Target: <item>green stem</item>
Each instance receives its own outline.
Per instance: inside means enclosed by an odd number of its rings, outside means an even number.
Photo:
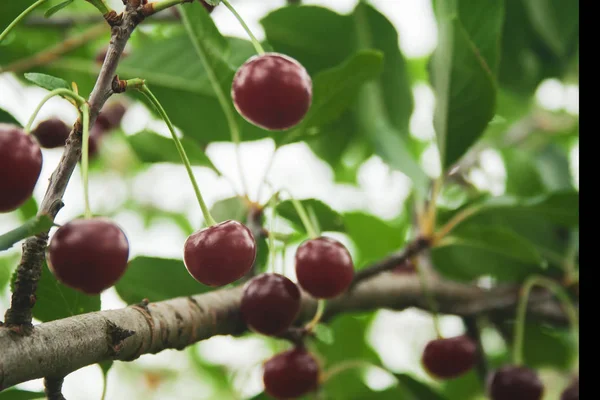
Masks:
[[[326,301],[323,299],[319,299],[317,305],[317,309],[315,314],[313,318],[305,327],[305,329],[309,332],[313,331],[313,330],[320,321],[323,315],[325,309]]]
[[[89,107],[86,102],[81,106],[82,120],[83,124],[82,147],[82,172],[84,196],[85,210],[84,218],[88,219],[92,217],[92,213],[90,208],[89,195],[89,187],[88,183],[89,169]]]
[[[539,276],[532,276],[524,283],[518,305],[517,310],[517,315],[514,329],[513,362],[517,365],[523,364],[523,344],[525,328],[525,321],[529,295],[533,287],[537,285],[544,287],[552,292],[560,301],[569,320],[573,335],[574,333],[577,354],[579,354],[579,331],[578,314],[568,295],[560,285],[553,281],[547,278]]]
[[[183,4],[184,0],[166,0],[162,1],[156,2],[151,3],[153,7],[152,8],[153,15],[163,10],[179,4]]]
[[[105,16],[112,10],[104,0],[86,0],[87,2],[91,4],[101,12],[103,16]]]
[[[389,374],[393,374],[390,371],[382,367],[363,360],[346,360],[348,361],[343,361],[332,367],[326,371],[322,374],[320,379],[321,383],[324,383],[336,375],[350,369],[359,368],[366,368],[371,367],[379,369],[384,371]]]
[[[60,88],[52,91],[47,94],[37,106],[25,127],[25,133],[29,133],[32,125],[37,115],[43,106],[48,100],[57,95],[65,96],[70,98],[76,102],[80,106],[86,103],[85,99],[68,89],[64,88]]]
[[[212,216],[202,196],[192,171],[190,162],[184,149],[179,139],[176,134],[173,126],[163,107],[146,85],[144,85],[137,89],[156,107],[156,108],[168,127],[189,177],[195,192],[199,204],[206,222],[208,226],[212,226],[216,224],[216,222]]]
[[[11,30],[24,18],[31,12],[36,8],[47,1],[48,0],[38,0],[29,7],[26,9],[9,24],[0,35],[0,44]]]
[[[429,288],[423,267],[421,265],[417,265],[416,267],[420,281],[420,284],[429,307],[433,318],[434,327],[436,334],[438,338],[442,338],[440,326],[438,313],[437,304]]]
[[[187,17],[186,13],[182,13],[182,19],[191,39],[195,49],[203,65],[216,96],[225,115],[230,131],[231,138],[236,147],[236,159],[243,192],[248,195],[248,190],[242,167],[240,149],[241,135],[236,120],[231,103],[225,93],[213,68],[210,64],[205,50],[200,44],[194,32],[194,29]]]
[[[259,42],[253,34],[242,18],[237,12],[234,8],[229,2],[228,0],[222,0],[222,2],[234,15],[240,23],[249,36],[253,45],[254,45],[256,52],[260,55],[264,54],[265,52]]]

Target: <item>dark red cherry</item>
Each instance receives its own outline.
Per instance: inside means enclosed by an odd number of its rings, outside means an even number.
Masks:
[[[249,272],[254,262],[256,255],[256,243],[250,230],[238,221],[228,220],[210,227],[203,229],[192,234],[188,237],[184,245],[184,264],[191,275],[198,281],[209,286],[222,286],[238,280]]]
[[[0,123],[0,212],[7,212],[15,210],[31,197],[41,171],[42,165],[42,155],[40,147],[32,135],[26,135],[22,129],[16,125]]]
[[[304,349],[300,348],[296,348],[276,355],[264,363],[263,381],[265,386],[265,392],[276,399],[293,399],[307,394],[316,390],[319,382],[319,367],[313,356]]]
[[[312,82],[308,73],[302,65],[290,57],[276,53],[267,53],[262,55],[252,57],[243,64],[237,71],[234,77],[232,87],[232,98],[237,111],[248,121],[260,127],[270,130],[284,130],[295,126],[304,118],[310,107],[312,99]]]
[[[244,320],[250,329],[265,335],[276,335],[282,333],[293,323],[299,312],[301,300],[301,294],[299,289],[296,284],[286,277],[282,275],[273,273],[265,273],[255,277],[245,285],[241,303],[241,313]]]
[[[493,373],[488,384],[488,389],[491,400],[541,400],[543,395],[544,389],[543,384],[537,375],[536,372],[526,367],[510,365],[501,368]]]
[[[422,363],[425,369],[434,377],[440,379],[452,379],[460,376],[472,369],[476,362],[476,358],[477,348],[476,343],[466,336],[457,336],[457,337],[438,339],[430,341],[425,348],[422,357]]]
[[[126,111],[125,105],[119,102],[113,102],[104,107],[99,114],[97,118],[94,126],[98,125],[100,127],[105,131],[109,131],[114,129],[119,126],[124,115]]]
[[[200,2],[209,13],[210,13],[214,10],[215,6],[210,5],[206,2],[202,0],[199,0]]]
[[[307,240],[298,247],[295,258],[296,265],[295,266],[297,279],[300,286],[307,292],[316,298],[327,299],[335,297],[344,292],[351,284],[354,274],[353,262],[350,254],[344,245],[335,239],[327,237],[319,237],[319,238]]]
[[[31,134],[35,136],[40,145],[44,148],[55,148],[64,146],[67,139],[70,133],[71,129],[68,125],[58,118],[50,118],[39,123],[39,124],[35,129],[31,131]]]
[[[577,377],[572,380],[572,381],[568,387],[564,389],[564,390],[561,395],[560,400],[579,400],[579,381],[578,377]]]
[[[114,285],[124,273],[128,265],[129,247],[128,240],[120,227],[106,218],[98,217],[96,218],[74,220],[60,227],[51,238],[48,248],[47,258],[49,268],[59,281],[68,286],[90,295],[97,294]]]

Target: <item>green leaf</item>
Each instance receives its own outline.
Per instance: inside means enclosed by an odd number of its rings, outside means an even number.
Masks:
[[[547,368],[559,369],[566,372],[571,368],[576,357],[576,344],[574,340],[573,333],[568,329],[559,328],[537,323],[527,323],[525,328],[523,352],[524,363],[532,368],[538,369]]]
[[[448,400],[444,396],[429,386],[422,382],[407,374],[394,374],[395,378],[396,378],[404,396],[402,399],[409,400]]]
[[[44,392],[40,392],[30,391],[12,388],[10,388],[0,392],[0,400],[26,400],[43,399],[47,398]]]
[[[491,70],[479,53],[451,6],[447,4],[451,0],[440,0],[438,22],[439,27],[438,46],[433,56],[432,84],[436,94],[436,105],[434,115],[434,125],[438,141],[442,167],[444,171],[454,164],[479,138],[494,115],[496,99],[496,89]],[[485,19],[479,23],[486,24]]]
[[[277,136],[278,143],[289,143],[292,138],[303,137],[311,127],[317,127],[335,121],[355,99],[362,84],[375,78],[381,73],[383,62],[383,54],[376,51],[368,50],[358,52],[339,66],[319,72],[313,79],[313,99],[310,109],[303,121],[288,133]]]
[[[0,109],[0,123],[15,124],[13,125],[21,126],[21,124],[9,113],[1,108]]]
[[[145,163],[169,163],[182,164],[181,158],[172,139],[149,131],[143,131],[127,137],[127,140],[134,152],[140,160]],[[193,140],[183,136],[180,140],[185,150],[191,164],[195,166],[202,166],[210,168],[219,174],[219,172],[201,147]]]
[[[226,220],[246,221],[249,208],[249,203],[243,196],[236,196],[221,200],[214,203],[210,210],[210,212],[216,222],[222,222]]]
[[[129,304],[137,303],[146,298],[151,302],[161,301],[180,296],[191,296],[212,290],[191,277],[182,260],[138,256],[130,261],[127,269],[124,275],[115,286],[117,292],[122,299]]]
[[[73,0],[66,0],[54,6],[47,10],[44,15],[47,19],[53,15],[62,9],[68,6],[75,1]]]
[[[18,212],[22,220],[26,221],[35,217],[38,211],[38,206],[36,201],[34,197],[30,197],[23,205],[19,207]]]
[[[502,150],[501,154],[504,162],[506,173],[506,193],[524,197],[534,196],[545,193],[545,189],[541,176],[531,152],[515,148],[507,148]]]
[[[19,227],[12,230],[0,236],[0,252],[7,250],[19,241],[42,232],[48,231],[53,224],[52,219],[46,215],[41,215],[41,216],[32,218]]]
[[[336,211],[321,201],[316,199],[299,200],[310,217],[311,209],[316,218],[321,231],[333,231],[344,232],[345,229],[343,217]],[[306,232],[301,220],[296,211],[291,200],[286,200],[279,203],[276,208],[276,213],[283,218],[287,219],[293,224],[295,228],[303,232]]]
[[[404,244],[408,226],[405,220],[398,223],[393,223],[382,220],[374,216],[360,212],[343,213],[343,218],[346,231],[356,246],[358,251],[357,259],[354,264],[357,269],[361,268],[374,261],[379,260],[392,252],[400,250]]]
[[[48,75],[40,73],[25,73],[24,75],[26,79],[35,84],[50,91],[61,88],[71,90],[70,85],[63,79]]]
[[[17,253],[12,254],[0,257],[0,291],[2,291],[8,283],[9,283],[14,270],[16,269],[18,262],[18,257],[19,257]]]
[[[539,273],[543,271],[543,260],[535,246],[510,230],[498,227],[480,226],[469,224],[456,229],[452,235],[447,237],[436,247],[432,249],[432,257],[435,267],[443,274],[451,279],[469,281],[484,276],[489,275],[497,279],[507,281],[520,281],[533,273]]]
[[[533,28],[553,51],[558,56],[563,56],[569,51],[572,42],[578,40],[579,34],[579,1],[561,0],[524,0],[524,4],[528,12]]]
[[[101,306],[100,295],[88,295],[66,286],[57,281],[45,262],[44,264],[41,277],[38,283],[36,294],[37,301],[32,311],[35,318],[43,322],[51,321],[66,318],[75,315],[83,314],[100,310]]]
[[[450,400],[456,399],[465,400],[483,400],[484,390],[484,383],[481,379],[476,370],[474,368],[462,376],[442,382],[442,393]],[[492,370],[491,366],[487,367]]]

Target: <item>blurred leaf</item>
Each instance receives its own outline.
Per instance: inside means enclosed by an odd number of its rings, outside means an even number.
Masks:
[[[572,177],[570,171],[570,164],[567,152],[563,151],[556,145],[551,144],[540,150],[536,157],[536,165],[539,171],[541,179],[548,191],[561,191],[574,189]]]
[[[476,370],[474,368],[462,376],[442,382],[442,393],[446,396],[448,400],[483,400],[484,390],[483,383]]]
[[[14,388],[10,388],[0,392],[0,400],[26,400],[43,399],[47,398],[44,392],[38,392],[23,390]]]
[[[2,3],[2,11],[0,14],[0,32],[4,30],[10,23],[26,9],[33,4],[37,0],[21,0],[19,1],[11,1]]]
[[[19,227],[12,230],[0,236],[0,252],[7,250],[13,246],[16,243],[22,240],[48,230],[52,227],[53,223],[52,219],[47,215],[41,215],[41,216],[32,218]]]
[[[576,352],[576,345],[572,333],[569,329],[565,329],[553,327],[543,324],[530,322],[526,324],[525,330],[523,351],[524,363],[530,367],[535,369],[548,368],[558,369],[567,372],[572,367],[575,360]]]
[[[299,201],[310,216],[310,209],[312,209],[317,219],[320,228],[322,232],[327,231],[336,231],[343,232],[345,229],[343,218],[339,213],[321,201],[316,199],[307,199]],[[291,200],[286,200],[279,203],[276,208],[276,211],[278,215],[290,221],[296,229],[305,232],[305,229],[300,218],[297,213]]]
[[[535,30],[557,56],[564,56],[572,45],[572,42],[578,39],[579,27],[579,1],[565,0],[523,0],[532,24]]]
[[[432,59],[432,82],[436,95],[436,106],[434,116],[434,122],[443,169],[445,170],[454,164],[482,134],[488,123],[494,117],[496,90],[491,70],[479,53],[460,20],[456,16],[456,10],[445,0],[439,0],[438,5],[438,45]],[[481,28],[491,22],[486,18],[478,20]],[[485,2],[478,2],[479,7],[486,7]],[[491,13],[494,17],[499,18],[497,14]]]
[[[346,231],[356,246],[359,254],[354,263],[356,268],[359,269],[374,261],[379,260],[388,255],[392,252],[400,250],[405,242],[408,224],[404,223],[393,223],[382,220],[372,215],[360,212],[350,212],[342,214]]]
[[[32,196],[22,205],[18,208],[18,212],[22,220],[26,221],[35,217],[38,211],[38,206],[36,201],[34,197]]]
[[[95,295],[91,296],[70,288],[58,282],[44,260],[44,264],[41,277],[38,283],[38,287],[36,293],[37,300],[33,309],[33,317],[43,322],[51,321],[66,318],[75,315],[83,314],[101,310],[101,304],[100,295]]]
[[[525,197],[543,194],[545,190],[540,173],[530,152],[516,148],[506,148],[501,151],[506,171],[506,193]]]
[[[196,346],[190,346],[187,351],[193,367],[194,367],[203,380],[209,380],[216,393],[212,394],[216,397],[225,399],[228,398],[235,398],[236,394],[228,375],[228,371],[225,367],[213,364],[203,359],[199,354]]]
[[[11,114],[1,108],[0,109],[0,123],[14,124],[20,127],[21,125]]]
[[[536,248],[523,238],[507,229],[469,224],[456,231],[445,239],[441,245],[432,249],[432,257],[435,267],[443,274],[452,279],[469,281],[485,275],[489,275],[500,280],[519,281],[533,273],[539,273],[542,269],[542,258]]]
[[[198,282],[189,274],[182,260],[138,256],[129,262],[129,265],[124,275],[115,285],[118,295],[128,304],[138,303],[146,298],[151,302],[160,301],[182,296],[189,296],[211,291],[209,287]]]
[[[51,17],[53,15],[62,9],[68,6],[75,1],[73,0],[66,0],[50,8],[45,12],[44,16],[47,18]]]
[[[243,196],[236,196],[234,197],[228,198],[215,202],[211,208],[210,212],[216,222],[222,222],[226,220],[232,220],[244,222],[246,221],[249,208],[249,203]]]
[[[16,252],[15,254],[11,254],[0,257],[0,290],[1,292],[10,281],[12,275],[17,266],[19,258],[19,256]]]
[[[143,131],[126,137],[132,149],[140,160],[145,163],[158,163],[162,162],[169,163],[182,164],[181,158],[172,139],[163,136],[153,132],[147,131]],[[204,151],[196,142],[188,138],[184,137],[180,139],[191,165],[196,166],[202,166],[210,168],[218,174],[220,173],[213,164]]]
[[[39,73],[25,73],[24,75],[26,79],[35,84],[50,91],[61,88],[69,90],[72,90],[71,86],[63,79],[48,75]]]
[[[398,381],[399,386],[402,390],[403,395],[402,399],[409,400],[447,400],[444,396],[424,383],[407,374],[394,374],[394,375]]]

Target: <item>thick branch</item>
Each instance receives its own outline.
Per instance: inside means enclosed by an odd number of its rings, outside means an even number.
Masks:
[[[31,312],[36,300],[35,295],[42,268],[48,236],[48,232],[44,232],[34,237],[30,238],[24,242],[22,259],[18,267],[14,290],[11,300],[11,306],[5,314],[5,324],[26,332],[30,331],[32,316]],[[100,110],[112,92],[111,85],[119,59],[132,32],[141,19],[137,11],[129,7],[119,25],[112,26],[110,44],[100,73],[89,99],[90,113],[89,124],[93,125]],[[81,150],[81,139],[82,127],[80,121],[76,121],[66,143],[62,157],[56,169],[52,175],[45,195],[40,207],[38,214],[48,214],[53,220],[63,205],[62,198],[74,169],[80,158]]]
[[[178,298],[155,303],[137,305],[118,310],[110,310],[80,315],[38,325],[29,336],[18,335],[10,329],[0,327],[0,389],[12,386],[19,383],[49,375],[56,376],[65,375],[82,367],[110,359],[126,361],[131,361],[143,354],[156,353],[169,348],[182,349],[187,346],[216,335],[239,335],[247,330],[240,317],[239,310],[243,286],[230,289],[224,289],[191,297]],[[377,277],[360,283],[351,292],[328,303],[324,319],[329,319],[340,313],[367,311],[381,308],[399,310],[411,307],[427,308],[417,276],[403,276],[392,274],[382,274]],[[507,312],[515,307],[518,292],[516,288],[485,290],[469,285],[435,280],[431,285],[431,291],[439,303],[441,313],[466,316],[489,312]],[[532,296],[529,316],[565,320],[561,309],[546,296]],[[297,322],[305,322],[315,313],[316,301],[304,294],[301,312]]]

